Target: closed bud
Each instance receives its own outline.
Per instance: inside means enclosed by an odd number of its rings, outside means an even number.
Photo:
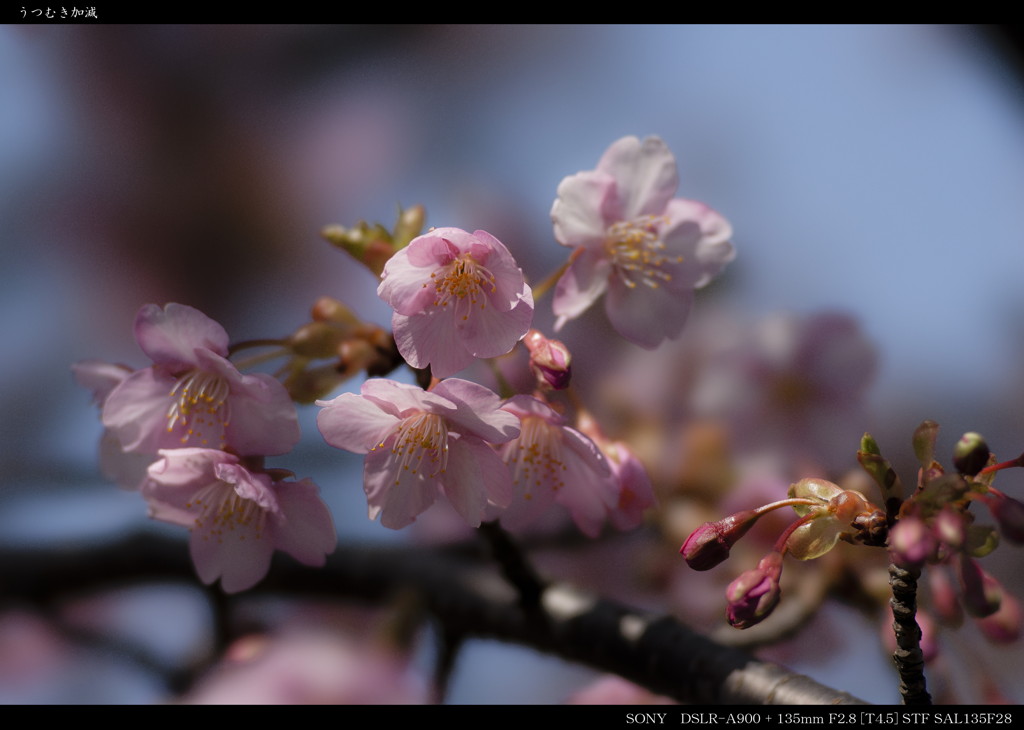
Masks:
[[[779,581],[782,569],[782,553],[773,552],[762,558],[755,569],[746,571],[734,580],[726,589],[727,606],[726,613],[729,624],[738,629],[746,629],[761,622],[773,611],[781,596]]]
[[[977,624],[982,633],[990,642],[998,644],[1006,644],[1015,642],[1020,638],[1022,620],[1020,602],[1012,595],[1004,592],[998,611],[986,617],[977,620]]]
[[[300,403],[309,404],[326,396],[349,376],[339,373],[335,365],[326,365],[320,367],[303,370],[293,374],[285,380],[284,385],[292,399]]]
[[[875,455],[880,455],[880,449],[876,440],[871,434],[865,433],[861,439],[860,450],[865,453]]]
[[[1024,544],[1024,503],[1003,494],[999,494],[985,500],[999,527],[1000,533],[1010,542],[1016,544]]]
[[[403,248],[422,233],[426,218],[425,206],[417,204],[410,208],[400,211],[392,239],[395,250]]]
[[[715,522],[706,522],[692,532],[680,549],[681,554],[692,569],[700,571],[708,570],[728,559],[731,548],[750,528],[760,516],[755,510],[746,510],[734,514]]]
[[[379,224],[371,225],[361,220],[355,227],[348,229],[339,225],[330,225],[321,230],[321,235],[335,246],[344,250],[380,277],[385,264],[394,254],[397,249],[392,242],[391,234]]]
[[[323,322],[331,322],[344,325],[357,326],[361,323],[360,319],[343,303],[333,298],[326,296],[320,296],[311,308],[311,314],[314,321]]]
[[[959,549],[964,545],[966,538],[966,526],[963,516],[958,512],[948,509],[943,509],[935,518],[934,522],[935,536],[943,543],[954,549]]]
[[[334,356],[338,347],[346,335],[342,329],[332,324],[321,321],[314,321],[306,324],[298,328],[289,339],[288,344],[293,353],[302,357],[313,359],[320,359]]]
[[[522,341],[530,353],[530,366],[539,386],[543,390],[561,390],[568,387],[571,377],[571,355],[567,347],[561,341],[549,339],[536,329],[531,329]]]
[[[992,615],[999,609],[1003,593],[1001,585],[993,578],[984,572],[973,559],[961,553],[958,565],[964,606],[969,614],[978,618],[982,618]]]
[[[900,520],[890,531],[889,545],[896,563],[907,566],[921,566],[936,554],[937,543],[931,531],[919,517],[909,516]]]
[[[977,475],[988,463],[990,452],[986,443],[980,434],[973,432],[968,432],[961,437],[954,448],[953,463],[958,472],[969,477]]]
[[[931,602],[932,613],[943,625],[957,629],[963,623],[963,610],[948,572],[943,566],[937,566],[926,572]]]

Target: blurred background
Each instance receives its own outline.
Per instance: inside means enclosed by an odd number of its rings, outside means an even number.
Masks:
[[[871,429],[891,459],[913,470],[909,434],[926,417],[940,422],[942,459],[963,431],[979,430],[1002,459],[1024,451],[1024,204],[1024,98],[1020,75],[992,30],[952,26],[0,26],[0,329],[7,344],[0,352],[0,543],[99,539],[146,520],[144,503],[102,480],[95,457],[101,428],[87,392],[72,382],[69,364],[87,358],[146,365],[130,333],[135,312],[144,302],[190,303],[223,324],[234,340],[287,334],[305,320],[310,303],[322,293],[347,301],[363,318],[387,325],[391,312],[376,298],[374,277],[319,238],[324,224],[393,220],[398,205],[425,204],[430,225],[486,229],[507,244],[532,282],[558,267],[568,253],[554,241],[548,213],[561,178],[594,167],[608,144],[624,135],[662,136],[680,164],[680,196],[705,201],[733,222],[738,258],[696,303],[695,326],[719,308],[751,321],[773,313],[843,312],[853,317],[879,355],[862,422],[850,427],[849,468],[860,432]],[[72,660],[21,672],[26,636],[60,646],[26,607],[0,604],[0,702],[151,702],[166,699],[165,689],[142,666],[108,651],[77,648]],[[558,702],[591,680],[595,673],[523,650],[480,642],[469,647],[451,687],[452,702]],[[842,640],[876,630],[837,610],[823,630],[836,638],[823,652],[790,652],[781,661],[870,702],[898,701],[881,642]],[[320,483],[343,539],[406,539],[366,520],[355,458],[323,446],[308,408],[302,410],[304,440],[288,466]],[[187,650],[205,620],[200,595],[179,589],[123,597],[116,622],[168,654]],[[582,380],[600,381],[593,363],[606,323],[598,310],[565,328]],[[991,570],[1020,594],[1019,553],[1007,546],[991,558]],[[1010,646],[969,659],[998,673],[1021,668],[1021,648]],[[999,486],[1019,498],[1024,479],[1008,473]],[[542,302],[534,326],[551,329],[550,301]],[[77,606],[94,619],[115,609]]]

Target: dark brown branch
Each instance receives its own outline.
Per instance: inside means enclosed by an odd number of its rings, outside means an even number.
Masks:
[[[471,561],[422,547],[349,547],[338,548],[323,569],[306,568],[278,557],[269,576],[249,594],[279,592],[381,603],[404,591],[418,591],[424,606],[443,626],[456,628],[463,636],[492,638],[518,643],[624,677],[653,691],[686,702],[704,704],[860,704],[861,700],[770,663],[761,662],[742,651],[721,646],[692,631],[672,617],[651,615],[556,584],[545,587],[539,601],[547,619],[540,628],[522,612],[519,595],[490,564]],[[81,591],[92,591],[129,582],[168,579],[196,580],[184,543],[151,534],[140,534],[112,544],[64,549],[8,549],[0,551],[0,581],[6,596],[41,601]]]
[[[918,567],[905,568],[892,563],[889,567],[890,579],[893,596],[890,602],[894,619],[893,626],[897,644],[897,648],[893,655],[900,678],[900,691],[905,705],[928,705],[932,704],[930,695],[926,688],[923,653],[920,646],[921,630],[916,621],[916,601],[917,583],[921,571]]]

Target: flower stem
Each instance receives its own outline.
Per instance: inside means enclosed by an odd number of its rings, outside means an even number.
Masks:
[[[916,620],[916,602],[917,582],[921,572],[917,566],[903,567],[891,562],[889,569],[892,598],[890,602],[893,614],[893,628],[896,636],[897,648],[893,656],[899,675],[900,682],[899,689],[905,705],[932,705],[931,697],[926,688],[926,681],[923,669],[924,663],[923,654],[920,646],[921,630]]]
[[[566,262],[535,286],[531,288],[535,302],[544,296],[548,290],[552,288],[566,271],[576,254],[575,252],[583,249],[576,249]]]

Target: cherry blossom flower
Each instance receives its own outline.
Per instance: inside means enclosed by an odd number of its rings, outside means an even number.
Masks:
[[[124,489],[137,489],[145,477],[147,468],[155,459],[155,455],[124,452],[116,434],[110,428],[105,428],[100,440],[99,459],[101,473],[107,478],[115,482]],[[127,366],[94,360],[87,360],[72,364],[72,373],[77,383],[92,392],[94,401],[102,413],[108,395],[134,371]]]
[[[522,527],[537,519],[556,502],[566,507],[579,528],[590,537],[597,537],[607,516],[618,507],[620,491],[605,457],[591,439],[567,425],[562,417],[543,402],[530,396],[518,395],[508,400],[502,408],[521,419],[521,435],[498,448],[502,458],[509,467],[516,493],[515,501],[501,514],[502,524],[511,529]]]
[[[470,365],[475,358],[489,358],[506,354],[529,330],[534,308],[532,292],[507,248],[495,237],[480,229],[472,233],[451,227],[435,229],[411,241],[408,246],[399,250],[385,265],[378,295],[393,308],[392,326],[399,351],[408,363],[417,369],[429,366],[436,377],[447,377]]]
[[[364,484],[371,520],[380,515],[382,525],[396,530],[409,524],[434,503],[439,494],[444,494],[467,523],[478,527],[490,503],[499,508],[508,506],[513,496],[511,479],[491,444],[505,443],[519,435],[518,418],[502,409],[499,397],[482,385],[450,377],[429,391],[385,379],[370,379],[363,384],[359,395],[347,393],[328,401],[316,401],[323,408],[318,416],[318,426],[327,444],[366,456],[364,464]]]
[[[242,375],[228,359],[228,336],[221,326],[194,308],[172,303],[163,308],[151,303],[140,308],[134,326],[136,341],[153,362],[153,366],[133,372],[111,391],[103,404],[102,423],[116,434],[124,451],[155,454],[159,449],[183,447],[230,448],[241,455],[273,455],[287,452],[300,438],[295,408],[283,385],[266,374]]]
[[[655,506],[657,502],[652,483],[643,464],[628,444],[622,441],[613,441],[605,436],[594,417],[584,410],[577,415],[577,425],[580,431],[594,441],[608,463],[617,493],[617,499],[614,507],[609,510],[608,519],[615,528],[624,531],[633,529],[642,524],[646,510]]]
[[[679,184],[675,159],[662,139],[625,137],[610,145],[594,170],[582,172],[562,179],[551,213],[556,238],[561,244],[574,248],[568,268],[557,283],[553,304],[557,331],[567,321],[580,315],[605,293],[605,310],[615,331],[632,342],[650,350],[680,334],[690,309],[695,290],[704,286],[734,258],[730,225],[721,215],[699,202],[673,197]]]
[[[190,552],[200,580],[209,584],[220,578],[223,591],[232,593],[248,589],[260,581],[267,573],[273,551],[278,548],[305,565],[321,566],[336,544],[336,533],[329,511],[319,496],[317,486],[310,480],[284,481],[280,473],[248,468],[238,456],[219,450],[196,448],[160,450],[161,459],[150,466],[142,491],[150,505],[150,517],[191,528]]]

